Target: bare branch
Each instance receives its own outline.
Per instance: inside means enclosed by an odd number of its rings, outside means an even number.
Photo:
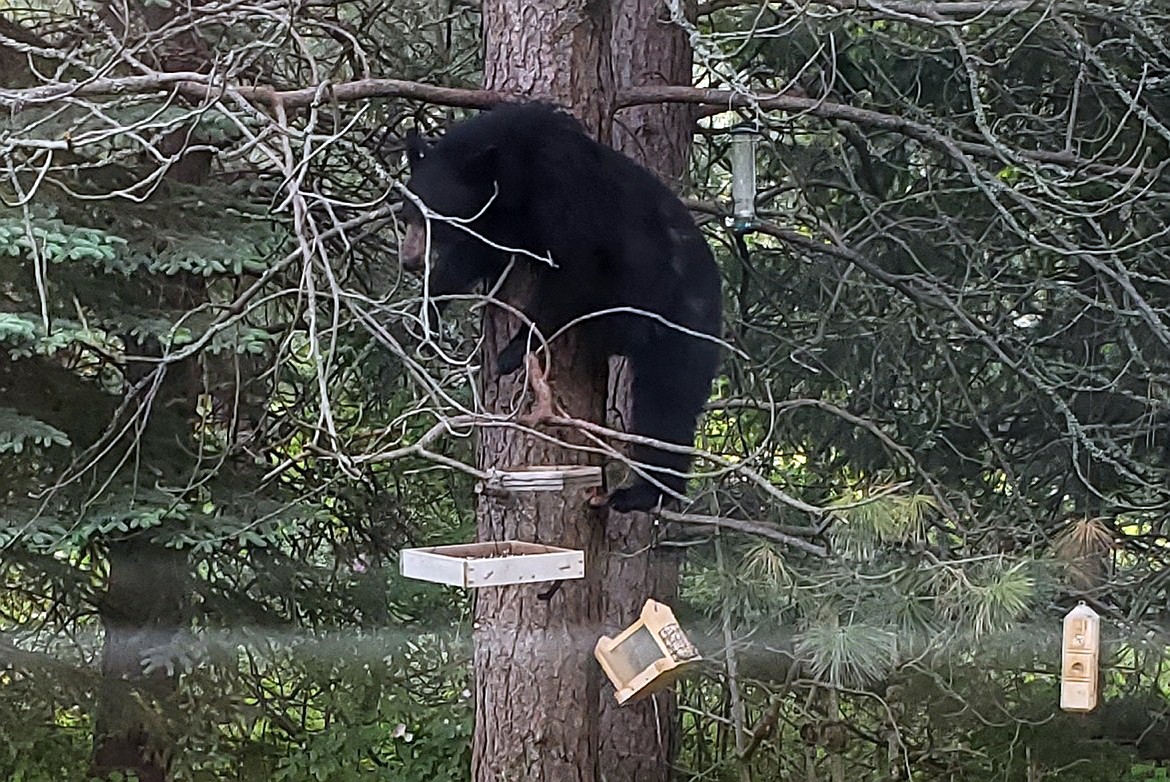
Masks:
[[[762,522],[722,517],[682,513],[662,509],[657,515],[668,521],[689,524],[712,526],[765,538],[822,558],[828,557],[830,552],[825,548],[780,531],[772,525]]]
[[[473,108],[487,108],[509,98],[506,94],[494,91],[445,87],[395,79],[365,79],[332,85],[327,84],[284,91],[262,86],[228,85],[208,75],[191,72],[152,72],[144,75],[93,79],[79,82],[56,83],[24,89],[0,89],[0,107],[16,112],[69,97],[88,97],[165,92],[176,89],[189,98],[201,101],[217,99],[221,94],[229,92],[243,99],[271,107],[281,104],[288,108],[302,108],[325,102],[347,102],[376,98],[408,98],[442,105]]]
[[[785,111],[827,119],[847,121],[868,127],[901,133],[942,151],[957,150],[969,155],[1002,159],[1002,154],[992,146],[955,139],[928,125],[899,116],[882,113],[838,103],[795,95],[775,95],[747,96],[733,91],[680,86],[653,85],[626,88],[619,93],[615,105],[618,109],[657,103],[684,103],[698,106],[723,107],[728,111],[738,108],[755,108]],[[1018,150],[1017,155],[1040,164],[1062,166],[1094,173],[1124,178],[1139,177],[1155,179],[1166,166],[1165,160],[1149,168],[1138,168],[1105,164],[1079,157],[1069,152]]]
[[[1035,9],[1040,10],[1062,10],[1079,8],[1076,4],[1070,3],[1057,4],[1040,0],[985,0],[928,2],[924,0],[840,0],[818,0],[815,5],[831,8],[844,12],[863,12],[868,16],[876,16],[880,18],[901,18],[907,16],[933,17],[952,19],[990,15],[1003,15]],[[700,16],[735,7],[755,7],[761,5],[760,0],[711,0],[699,5],[697,11]],[[804,9],[808,5],[792,3],[790,7]]]

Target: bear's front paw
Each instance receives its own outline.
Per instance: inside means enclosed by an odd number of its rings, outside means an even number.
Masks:
[[[509,343],[500,353],[497,358],[497,368],[501,376],[507,376],[518,370],[523,364],[527,349],[526,339],[518,336],[512,339]]]
[[[616,490],[607,498],[605,505],[614,511],[621,513],[636,511],[652,511],[658,506],[662,496],[661,490],[655,486],[643,480],[639,480],[630,486]]]

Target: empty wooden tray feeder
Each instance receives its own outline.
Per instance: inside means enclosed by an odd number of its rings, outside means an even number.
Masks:
[[[696,648],[685,635],[669,607],[651,599],[646,601],[639,619],[615,638],[603,637],[596,644],[594,654],[615,688],[615,696],[619,705],[639,700],[668,686],[691,666],[702,659]]]
[[[582,551],[520,541],[500,541],[401,550],[400,558],[400,572],[405,577],[437,583],[472,588],[576,579],[584,577],[584,555]]]
[[[598,487],[603,484],[601,466],[577,465],[533,465],[502,471],[495,471],[487,482],[488,486],[495,489],[511,492],[561,491]]]

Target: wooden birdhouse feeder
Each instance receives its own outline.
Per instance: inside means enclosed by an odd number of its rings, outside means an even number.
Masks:
[[[615,697],[619,705],[639,700],[668,686],[680,676],[688,667],[702,659],[695,647],[685,635],[669,607],[653,600],[647,600],[637,621],[614,638],[603,636],[596,644],[594,654],[615,688]]]
[[[1073,712],[1090,712],[1096,707],[1098,694],[1099,641],[1100,623],[1099,615],[1084,603],[1080,603],[1065,616],[1063,626],[1061,695],[1060,706],[1062,710]]]
[[[494,541],[401,550],[400,573],[408,578],[470,588],[580,579],[584,577],[584,555],[583,551],[521,541]],[[485,483],[490,489],[507,492],[565,491],[590,488],[603,484],[601,467],[576,465],[524,467],[508,471],[493,471]]]

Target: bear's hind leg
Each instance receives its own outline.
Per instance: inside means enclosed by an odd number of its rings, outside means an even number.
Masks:
[[[708,397],[717,359],[717,353],[714,344],[701,342],[692,337],[678,337],[683,346],[657,344],[654,348],[631,358],[634,375],[631,389],[633,413],[631,433],[686,447],[693,446],[696,421]],[[665,450],[647,445],[635,445],[631,450],[631,458],[642,467],[658,482],[680,495],[685,493],[691,458],[689,454]],[[661,500],[670,501],[670,495],[664,496],[659,486],[637,474],[631,484],[612,493],[605,504],[617,511],[652,510]]]

